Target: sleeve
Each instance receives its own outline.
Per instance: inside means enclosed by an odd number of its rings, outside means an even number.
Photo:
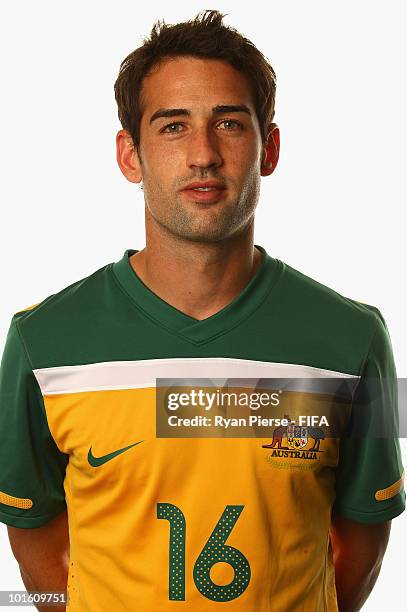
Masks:
[[[340,440],[339,458],[336,474],[336,497],[333,510],[344,517],[363,523],[376,523],[390,520],[402,513],[405,508],[405,494],[403,486],[404,475],[398,433],[399,415],[396,371],[389,334],[381,312],[370,306],[376,314],[375,330],[368,353],[361,370],[361,375],[353,397],[351,417],[347,430]]]
[[[12,526],[26,528],[35,528],[44,524],[66,508],[63,484],[68,457],[58,449],[49,431],[42,395],[32,370],[27,353],[19,332],[17,315],[15,315],[10,326],[0,366],[0,521]]]

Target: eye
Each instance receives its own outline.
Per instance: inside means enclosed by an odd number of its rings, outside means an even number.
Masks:
[[[238,130],[243,128],[243,126],[239,121],[232,119],[224,119],[217,125],[221,125],[224,124],[225,126],[224,130],[229,131],[233,131]]]
[[[160,132],[163,133],[175,134],[179,133],[180,130],[176,129],[172,129],[170,128],[177,128],[182,126],[182,124],[177,122],[173,122],[175,123],[168,124],[161,129]]]

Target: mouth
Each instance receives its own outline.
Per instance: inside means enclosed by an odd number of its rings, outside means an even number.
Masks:
[[[206,183],[202,182],[192,183],[185,188],[181,190],[181,193],[185,194],[189,199],[200,202],[211,203],[215,203],[222,199],[227,191],[225,186],[221,183],[212,181]]]

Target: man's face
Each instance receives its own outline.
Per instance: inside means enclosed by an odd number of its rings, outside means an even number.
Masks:
[[[261,136],[248,78],[224,61],[182,57],[168,59],[154,68],[152,74],[143,80],[141,95],[142,117],[140,127],[140,167],[146,205],[150,214],[158,224],[165,227],[171,234],[187,240],[203,242],[216,242],[241,233],[252,221],[259,196],[261,163],[263,154]],[[193,183],[199,183],[195,188],[185,189]]]

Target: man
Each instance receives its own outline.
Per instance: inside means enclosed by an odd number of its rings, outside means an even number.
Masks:
[[[286,419],[260,436],[209,436],[202,427],[198,435],[178,436],[167,429],[159,407],[162,379],[173,379],[174,390],[183,380],[204,379],[207,388],[216,380],[252,381],[303,379],[320,381],[335,377],[352,386],[351,414],[340,399],[328,399],[328,407],[339,406],[348,432],[358,432],[361,405],[372,415],[398,417],[392,394],[370,396],[364,382],[370,377],[384,381],[395,377],[390,340],[380,311],[342,296],[268,255],[264,248],[253,243],[254,217],[262,178],[272,174],[279,158],[279,131],[274,118],[275,73],[260,52],[236,31],[223,25],[221,14],[211,10],[177,26],[155,25],[149,39],[123,61],[115,89],[123,129],[117,134],[117,161],[126,179],[143,187],[145,201],[146,247],[140,251],[128,249],[120,259],[13,317],[1,364],[0,519],[9,525],[10,542],[28,590],[63,591],[68,579],[69,611],[167,610],[215,610],[225,604],[233,610],[267,610],[273,612],[359,611],[377,579],[390,532],[390,521],[405,509],[398,438],[327,436],[321,427],[299,427]],[[287,386],[281,400],[282,414],[291,419],[320,394]]]

